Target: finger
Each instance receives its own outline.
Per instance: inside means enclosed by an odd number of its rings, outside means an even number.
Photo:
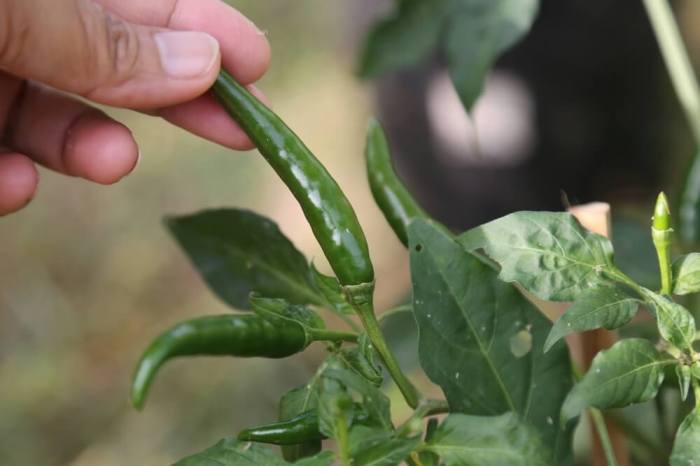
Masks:
[[[38,182],[38,173],[34,164],[29,158],[21,154],[7,151],[7,149],[0,148],[0,216],[6,215],[17,211],[26,206],[31,200],[36,190]]]
[[[209,33],[189,31],[176,31],[129,22],[90,0],[2,0],[0,4],[0,68],[8,73],[41,82],[62,90],[78,94],[104,104],[133,108],[163,107],[190,100],[204,93],[215,80],[220,64],[219,44]]]
[[[17,150],[30,156],[37,162],[61,173],[80,177],[103,184],[115,183],[132,171],[138,159],[138,148],[129,130],[121,124],[111,119],[99,111],[69,97],[40,86],[29,84],[13,115],[9,116],[9,131],[5,143]]]
[[[237,150],[250,150],[255,146],[245,133],[234,121],[211,95],[207,94],[193,101],[168,108],[159,111],[160,116],[174,124],[186,129],[192,133],[227,147]],[[254,86],[249,84],[248,89],[261,100],[267,102],[265,95]]]
[[[219,0],[96,0],[102,5],[129,21],[159,27],[207,32],[217,39],[221,47],[223,65],[240,83],[247,84],[257,81],[269,67],[271,50],[266,37],[249,19],[233,8]]]
[[[160,110],[159,115],[168,121],[189,131],[194,134],[224,146],[237,150],[248,150],[253,148],[253,144],[242,130],[220,106],[213,97],[206,95],[187,103]]]

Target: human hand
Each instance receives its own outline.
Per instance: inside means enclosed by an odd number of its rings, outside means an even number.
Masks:
[[[98,110],[68,95],[73,94],[101,104],[139,110],[159,116],[200,136],[235,149],[250,149],[252,143],[206,92],[215,80],[221,63],[243,84],[253,83],[266,71],[270,56],[269,45],[264,35],[240,13],[218,0],[0,0],[0,216],[19,210],[32,200],[38,181],[35,162],[65,174],[104,184],[114,183],[129,173],[138,161],[138,149],[130,131]]]

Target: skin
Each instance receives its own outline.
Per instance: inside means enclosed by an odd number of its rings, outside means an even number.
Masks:
[[[204,138],[237,150],[253,148],[248,138],[206,92],[215,81],[221,65],[233,71],[237,80],[248,86],[262,76],[269,64],[270,48],[264,34],[239,12],[218,0],[0,0],[0,216],[15,212],[29,203],[36,191],[39,180],[36,165],[40,164],[57,172],[104,184],[115,183],[135,169],[139,154],[137,144],[128,128],[76,97],[106,105],[137,110],[161,117]],[[168,66],[163,60],[162,32],[196,31],[198,41],[183,39],[181,43],[209,44],[186,52],[201,65],[196,69]]]

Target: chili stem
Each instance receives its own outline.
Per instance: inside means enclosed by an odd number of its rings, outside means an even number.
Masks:
[[[360,303],[352,303],[372,344],[382,360],[390,375],[398,387],[407,403],[410,407],[415,409],[418,405],[419,401],[419,396],[417,390],[403,372],[400,367],[395,357],[389,348],[381,332],[371,301]]]
[[[336,424],[336,432],[337,436],[336,440],[339,452],[341,466],[350,466],[351,463],[349,450],[348,427],[344,414],[337,417],[335,422]]]
[[[605,422],[601,411],[595,408],[590,408],[589,413],[595,428],[598,433],[608,466],[618,466],[613,447],[611,443]]]
[[[320,329],[309,329],[308,332],[313,341],[347,342],[357,342],[358,335],[354,333],[342,332]]]
[[[700,147],[700,89],[694,74],[693,69],[669,4],[666,0],[643,0],[646,9],[674,87],[676,93],[683,109],[696,141],[697,146]]]

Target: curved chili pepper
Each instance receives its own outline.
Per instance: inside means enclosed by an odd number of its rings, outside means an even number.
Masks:
[[[427,214],[420,208],[398,177],[392,166],[389,147],[384,131],[378,121],[372,117],[368,125],[365,154],[369,184],[375,201],[397,236],[404,245],[408,246],[407,229],[409,222],[416,218],[428,218]]]
[[[324,167],[291,129],[275,114],[239,84],[222,69],[212,90],[227,111],[253,141],[260,152],[289,188],[301,207],[330,264],[342,285],[350,286],[371,284],[375,279],[365,236],[351,205],[335,181]]]
[[[155,339],[143,354],[134,375],[131,394],[133,405],[138,409],[142,408],[149,388],[160,367],[169,359],[180,356],[213,355],[227,355],[245,357],[283,358],[297,353],[306,348],[310,342],[303,327],[293,321],[286,321],[283,326],[279,326],[254,314],[229,314],[225,315],[202,317],[182,322],[165,332]]]
[[[304,443],[308,441],[321,440],[325,438],[319,431],[319,423],[318,414],[313,411],[308,411],[291,419],[274,423],[259,426],[243,430],[238,435],[238,440],[266,443],[280,445],[295,445]]]

